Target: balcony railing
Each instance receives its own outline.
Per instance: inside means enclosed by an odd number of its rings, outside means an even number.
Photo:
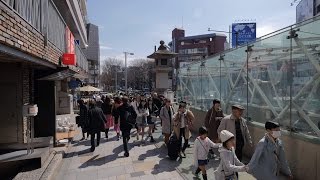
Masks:
[[[57,48],[64,52],[66,48],[66,34],[65,36],[66,28],[66,24],[61,16],[53,2],[50,0],[42,0],[44,1],[48,1],[48,19],[47,23],[48,27],[48,40],[54,44]]]
[[[76,56],[77,62],[77,66],[81,68],[87,72],[88,72],[88,62],[86,57],[79,46],[79,45],[76,44],[75,47]]]
[[[52,0],[23,0],[25,1],[19,0],[0,0],[5,3],[14,11],[25,20],[40,33],[50,42],[58,49],[62,52],[66,52],[66,28],[67,26],[63,18]],[[75,49],[77,60],[77,66],[88,72],[88,62],[86,57],[79,46],[75,42]]]

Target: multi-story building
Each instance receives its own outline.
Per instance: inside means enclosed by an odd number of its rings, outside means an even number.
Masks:
[[[1,101],[0,116],[0,154],[26,149],[28,143],[35,148],[40,146],[43,147],[48,145],[52,142],[56,142],[56,119],[57,115],[73,113],[72,102],[72,97],[69,95],[70,91],[68,84],[72,79],[83,79],[87,77],[88,69],[88,62],[86,57],[82,51],[87,45],[87,31],[85,27],[86,21],[85,0],[73,0],[67,1],[53,0],[30,0],[26,1],[16,0],[0,0],[0,97]],[[3,177],[1,173],[6,173],[10,171],[1,171],[0,176]],[[27,107],[36,103],[37,107],[35,106]],[[36,138],[30,142],[30,138]],[[13,169],[19,169],[15,165]],[[14,161],[15,157],[9,160]],[[22,155],[20,159],[25,158]]]
[[[296,7],[296,22],[298,23],[306,20],[318,15],[320,15],[320,0],[300,0],[302,1],[297,1],[299,2]]]
[[[173,84],[172,86],[174,90],[176,85],[175,78],[176,80],[175,70],[185,66],[195,61],[199,61],[208,57],[209,56],[216,54],[225,50],[226,45],[226,36],[222,34],[217,34],[215,33],[199,35],[191,36],[185,36],[185,30],[176,28],[172,31],[172,40],[169,44],[171,50],[179,55],[174,59],[173,64]]]
[[[89,77],[87,80],[87,84],[95,87],[99,87],[100,81],[99,74],[100,76],[100,55],[99,36],[99,31],[98,26],[95,25],[90,23],[91,24],[87,24],[87,28],[88,46],[85,51],[86,56],[88,60],[89,66],[88,65],[89,71]]]
[[[315,15],[320,15],[320,0],[315,0]]]
[[[179,54],[179,56],[175,58],[175,68],[178,68],[185,65],[186,64],[194,61],[198,61],[207,57],[223,51],[225,50],[226,37],[225,35],[215,34],[215,33],[199,35],[191,36],[185,36],[185,30],[176,28],[172,31],[172,42],[168,43],[172,51]]]

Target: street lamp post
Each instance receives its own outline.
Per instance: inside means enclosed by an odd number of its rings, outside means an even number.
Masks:
[[[228,37],[230,45],[231,45],[231,41],[230,37],[231,39],[231,34],[235,34],[236,36],[236,47],[238,47],[238,38],[239,32],[236,32],[234,33],[231,31],[230,30],[228,31],[214,30],[210,28],[208,28],[208,32],[209,31],[217,32],[228,33]]]
[[[128,90],[127,87],[128,89],[127,84],[127,55],[134,55],[134,53],[126,52],[124,52],[125,56],[125,93],[128,94]]]
[[[117,94],[118,90],[118,73],[124,72],[122,70],[116,69],[116,73],[115,82],[115,91]]]

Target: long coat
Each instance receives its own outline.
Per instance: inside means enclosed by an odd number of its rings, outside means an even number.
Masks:
[[[164,106],[163,108],[162,106],[159,116],[162,122],[162,133],[166,134],[170,134],[172,132],[173,128],[173,124],[172,120],[174,115],[174,111],[172,107],[171,106],[169,107],[171,112],[171,117],[170,119],[169,112],[166,106]]]
[[[82,128],[83,132],[87,132],[88,130],[89,120],[88,113],[88,109],[86,105],[82,104],[81,106],[80,104],[79,110],[80,108],[79,117],[79,123],[78,125]]]
[[[236,131],[235,122],[236,118],[232,115],[227,115],[229,116],[224,117],[221,121],[220,125],[217,131],[219,135],[222,130],[227,130],[233,134],[234,134],[236,140]],[[252,142],[250,134],[247,126],[246,121],[245,119],[241,117],[240,122],[240,126],[245,145],[249,144],[252,145]]]
[[[217,131],[218,128],[220,124],[221,120],[224,116],[222,110],[217,111],[213,108],[211,108],[207,113],[205,119],[205,127],[207,128],[208,132],[208,136],[211,140],[215,142],[217,141],[219,137]]]
[[[186,113],[178,113],[180,112],[175,113],[173,120],[174,127],[173,128],[175,133],[177,137],[180,137],[180,133],[181,121],[182,116],[185,116],[185,121],[186,119],[185,125],[186,123],[185,130],[185,139],[189,139],[191,137],[191,133],[190,132],[189,127],[192,126],[195,119],[194,115],[193,114],[190,110],[187,110]]]
[[[92,107],[94,108],[90,108],[88,113],[89,115],[89,133],[100,133],[100,132],[105,130],[105,126],[106,120],[102,110],[98,107]]]
[[[275,180],[279,179],[279,171],[288,176],[291,175],[291,172],[286,159],[284,149],[280,140],[273,141],[271,138],[266,135],[266,136],[261,139],[258,144],[249,164],[248,163],[249,169],[249,173],[253,175],[256,178],[260,180],[268,180],[270,179]]]

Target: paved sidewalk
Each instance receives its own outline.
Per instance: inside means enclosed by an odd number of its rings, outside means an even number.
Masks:
[[[95,152],[91,153],[90,150],[90,140],[83,141],[79,142],[80,137],[77,137],[69,149],[64,158],[60,167],[57,171],[56,180],[92,180],[97,179],[114,180],[131,179],[144,180],[142,179],[151,180],[166,179],[170,180],[179,179],[198,179],[192,174],[194,170],[193,163],[193,145],[191,142],[191,148],[187,148],[186,153],[187,157],[176,161],[169,160],[167,156],[167,150],[162,140],[161,131],[160,126],[154,134],[156,143],[150,143],[149,138],[143,146],[138,142],[137,142],[135,137],[132,137],[129,142],[130,149],[130,157],[126,158],[123,155],[122,139],[116,141],[114,130],[108,133],[110,138],[107,142],[104,137],[104,133],[101,133],[102,139],[100,146],[96,148]],[[217,167],[219,160],[211,160],[208,167],[208,179],[213,179],[213,167]],[[245,173],[240,174],[240,178],[248,180],[253,179]]]

